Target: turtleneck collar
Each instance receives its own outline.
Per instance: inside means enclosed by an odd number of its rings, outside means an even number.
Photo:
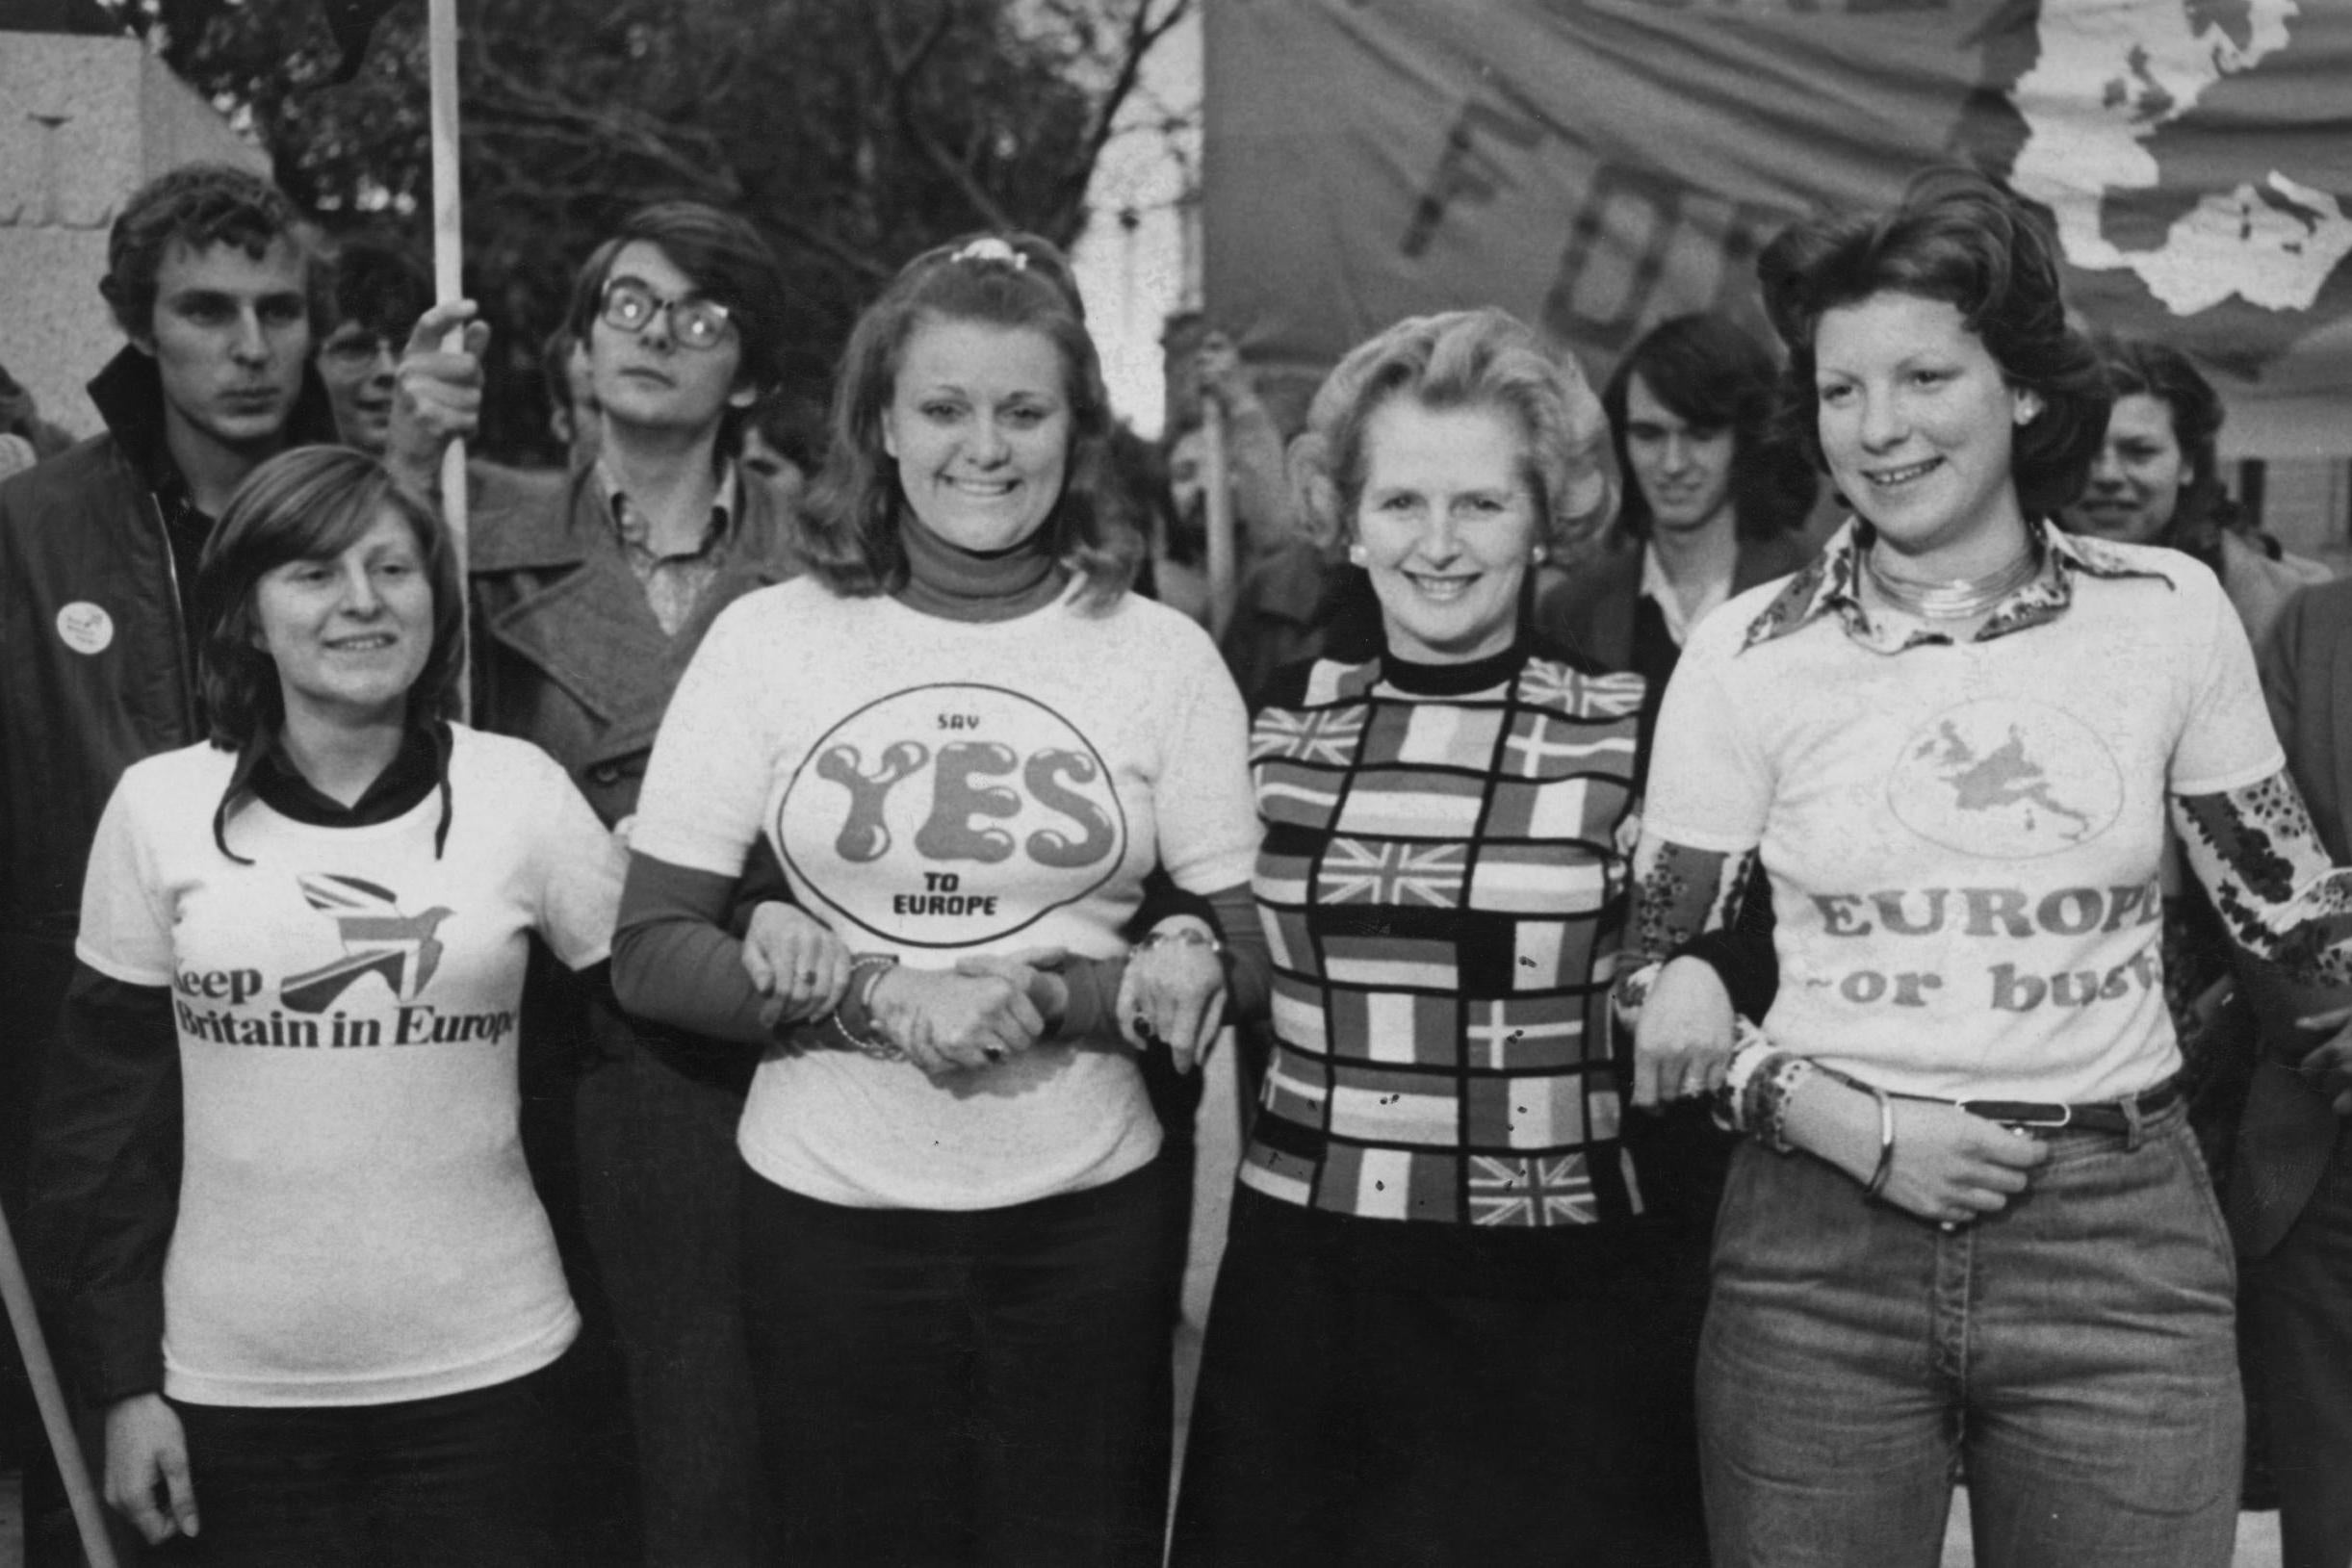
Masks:
[[[1436,698],[1459,697],[1499,686],[1513,678],[1529,659],[1531,649],[1526,633],[1522,630],[1511,645],[1495,654],[1464,662],[1434,663],[1409,661],[1384,646],[1381,655],[1383,681],[1409,695]]]
[[[965,550],[929,529],[908,509],[899,513],[899,535],[908,565],[908,582],[894,597],[912,609],[952,620],[980,623],[1012,620],[1040,608],[1061,596],[1067,578],[1051,550],[1049,526],[1041,526],[1027,537],[1004,551],[983,553]]]

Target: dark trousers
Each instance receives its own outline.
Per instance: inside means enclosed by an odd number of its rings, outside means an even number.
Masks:
[[[801,1568],[861,1565],[1054,1568],[1074,1563],[1147,1568],[1159,1562],[1172,1451],[1171,1343],[1177,1277],[1165,1244],[1164,1211],[1175,1195],[1159,1164],[1099,1187],[1005,1208],[959,1213],[849,1208],[814,1201],[744,1171],[744,1298],[764,1461],[782,1545],[776,1561]]]
[[[376,1405],[316,1407],[234,1407],[174,1402],[186,1433],[201,1530],[171,1560],[241,1568],[557,1568],[567,1560],[560,1547],[552,1438],[559,1374],[551,1368],[504,1383],[439,1398]]]
[[[643,1527],[645,1568],[747,1568],[761,1557],[763,1515],[757,1475],[757,1432],[740,1310],[737,1125],[743,1101],[742,1066],[701,1060],[598,1007],[588,1014],[593,1048],[575,1099],[581,1214],[611,1335],[625,1369]]]
[[[2328,1169],[2294,1224],[2267,1256],[2243,1262],[2240,1303],[2251,1375],[2265,1401],[2282,1521],[2283,1568],[2345,1568],[2352,1560],[2352,1133],[2339,1133]]]

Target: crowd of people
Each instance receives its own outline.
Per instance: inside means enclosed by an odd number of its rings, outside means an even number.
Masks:
[[[1759,255],[1757,331],[1722,312],[1659,321],[1593,387],[1572,356],[1497,308],[1408,318],[1341,358],[1287,440],[1228,339],[1188,341],[1164,460],[1118,427],[1067,260],[1034,235],[964,235],[909,260],[860,317],[837,370],[826,446],[805,474],[757,438],[783,373],[784,270],[748,222],[688,200],[635,211],[585,260],[544,360],[565,468],[442,464],[480,421],[488,324],[391,244],[327,245],[266,180],[199,165],[158,177],[120,209],[100,288],[127,343],[90,388],[107,430],[70,447],[26,424],[0,486],[0,1009],[1,1181],[127,1555],[163,1563],[418,1565],[1889,1564],[1933,1562],[1961,1475],[1983,1564],[2227,1564],[2255,1396],[2291,1568],[2352,1560],[2352,597],[2236,514],[2218,470],[2219,398],[2186,355],[2070,325],[2053,242],[2032,212],[1977,173],[1930,169],[1885,209],[1799,221]],[[1247,1124],[1189,1422],[1174,1378],[1196,1069],[1228,1025],[1240,1033]],[[1240,523],[1240,602],[1216,640],[1200,584],[1201,417],[1224,422]]]

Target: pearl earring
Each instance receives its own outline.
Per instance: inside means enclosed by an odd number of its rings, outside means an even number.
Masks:
[[[1538,543],[1531,548],[1531,564],[1540,567],[1548,560],[1548,550],[1542,543]]]
[[[1351,566],[1360,569],[1368,564],[1368,552],[1361,543],[1352,543],[1347,550],[1347,558]]]

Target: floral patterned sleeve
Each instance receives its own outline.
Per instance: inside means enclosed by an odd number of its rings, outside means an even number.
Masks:
[[[2277,965],[2297,983],[2341,987],[2352,983],[2352,868],[2332,866],[2297,786],[2283,769],[2255,784],[2223,792],[2173,797],[2174,820],[2187,859],[2236,944],[2257,958]]]
[[[1644,834],[1634,860],[1635,902],[1629,968],[1615,987],[1614,1003],[1619,1027],[1638,1036],[1641,1008],[1663,964],[1704,938],[1728,932],[1760,864],[1753,849],[1737,854],[1696,849]],[[1738,1131],[1763,1131],[1750,1087],[1775,1080],[1770,1070],[1777,1060],[1786,1061],[1756,1023],[1735,1013],[1733,1053],[1729,1076],[1717,1107],[1719,1118]],[[1725,976],[1726,990],[1736,995],[1744,989],[1726,970],[1725,956],[1701,947],[1691,951]]]

